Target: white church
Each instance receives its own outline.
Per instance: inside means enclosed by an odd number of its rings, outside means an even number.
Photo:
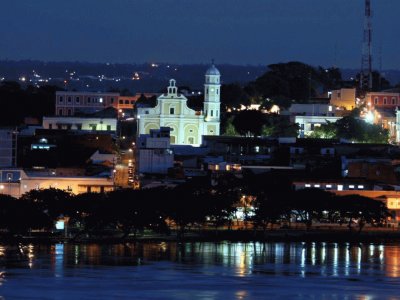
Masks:
[[[151,129],[158,129],[161,127],[171,127],[170,138],[171,144],[199,146],[202,142],[202,135],[220,135],[220,72],[213,64],[206,72],[205,76],[204,93],[204,105],[202,111],[197,111],[190,109],[187,105],[187,98],[178,92],[175,79],[170,79],[167,94],[163,94],[157,98],[157,105],[153,108],[138,108],[138,119],[139,135],[149,134]]]

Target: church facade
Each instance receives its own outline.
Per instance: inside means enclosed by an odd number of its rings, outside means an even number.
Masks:
[[[205,75],[203,111],[196,111],[187,107],[187,98],[179,93],[175,79],[170,79],[166,94],[157,97],[157,105],[152,108],[138,108],[138,119],[139,135],[145,134],[149,134],[151,129],[158,129],[161,127],[171,127],[170,138],[171,144],[186,145],[192,145],[197,146],[201,144],[203,135],[220,135],[220,72],[213,64],[207,71]]]

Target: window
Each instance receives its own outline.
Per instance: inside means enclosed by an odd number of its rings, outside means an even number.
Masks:
[[[374,100],[374,104],[378,104],[378,97],[375,97]]]
[[[80,98],[78,97],[76,97],[75,101],[77,102],[75,103],[80,103]]]
[[[59,103],[62,103],[63,101],[63,97],[61,95],[59,98]]]
[[[124,104],[129,104],[129,100],[125,100]]]
[[[89,124],[89,126],[91,129],[91,130],[95,131],[97,128],[97,124]]]
[[[194,137],[189,137],[188,140],[188,144],[194,144]]]
[[[212,118],[213,116],[213,110],[211,110],[210,115]]]
[[[218,96],[219,93],[219,89],[216,89],[216,93]]]
[[[119,104],[123,104],[123,100],[119,100]]]
[[[175,112],[175,108],[174,107],[170,107],[170,113],[172,116]]]
[[[67,115],[70,116],[72,115],[72,110],[70,109],[68,109],[68,111]]]
[[[392,100],[392,104],[395,105],[396,103],[396,98],[393,97]]]
[[[91,97],[88,97],[87,99],[87,103],[91,103]]]
[[[114,103],[114,98],[112,97],[111,96],[110,103]]]
[[[49,129],[52,129],[52,124],[50,122],[49,126]]]
[[[209,93],[209,89],[207,87],[206,92],[207,95]]]
[[[82,124],[76,124],[76,126],[78,130],[82,130]]]
[[[72,102],[72,97],[69,96],[67,99],[69,100],[67,100],[69,104],[70,103]]]
[[[189,132],[192,133],[193,131],[194,130],[190,129]]]
[[[131,100],[130,103],[132,106],[134,104],[134,100]]]
[[[7,173],[7,177],[6,175],[7,181],[12,181],[13,177],[13,174],[11,173]]]
[[[59,108],[58,115],[62,115],[61,116],[63,115],[63,111],[64,110],[60,109]]]
[[[216,111],[216,117],[218,117],[218,115],[219,111],[217,109]]]
[[[111,131],[111,125],[107,125],[107,131]]]
[[[385,96],[383,99],[383,104],[386,105],[387,103],[387,98]]]

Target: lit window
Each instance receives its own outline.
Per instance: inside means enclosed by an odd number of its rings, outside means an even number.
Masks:
[[[311,185],[309,184],[305,184],[306,189],[307,188],[311,187]]]
[[[316,188],[320,188],[320,185],[319,184],[315,184],[314,187]]]
[[[356,187],[353,185],[349,185],[349,189],[354,189]]]
[[[358,185],[358,189],[364,189],[364,185]]]
[[[343,189],[343,185],[338,185],[337,188],[338,191],[342,191]]]
[[[326,188],[332,188],[332,185],[328,184],[330,185],[326,185]]]

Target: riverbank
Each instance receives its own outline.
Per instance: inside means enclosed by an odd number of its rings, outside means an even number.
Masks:
[[[299,229],[283,229],[262,231],[246,230],[222,230],[194,231],[186,232],[183,236],[179,236],[174,232],[167,235],[159,234],[144,234],[136,236],[129,236],[125,237],[115,236],[93,236],[67,237],[50,235],[12,236],[0,236],[0,243],[31,243],[35,244],[60,243],[85,244],[94,243],[112,244],[138,242],[220,242],[224,241],[233,242],[250,242],[254,241],[261,242],[337,242],[342,243],[346,242],[353,243],[377,243],[400,242],[400,230],[392,228],[379,228],[367,229],[360,232],[356,230],[351,230],[344,229],[313,229],[309,230]]]

